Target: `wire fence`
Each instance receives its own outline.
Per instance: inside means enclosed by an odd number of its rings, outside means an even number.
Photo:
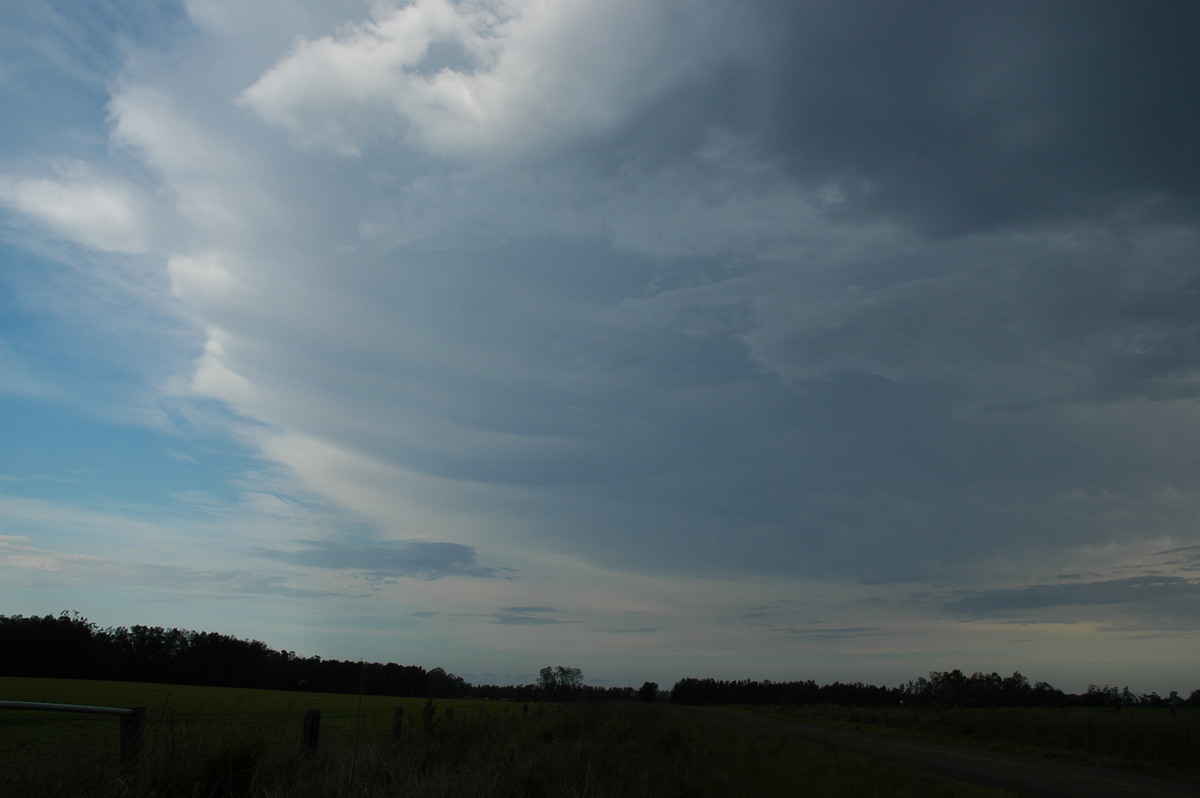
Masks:
[[[119,755],[119,721],[114,717],[91,716],[67,719],[61,718],[33,717],[31,712],[0,718],[0,763],[7,767],[15,767],[54,763],[74,763],[115,761]]]
[[[271,751],[310,751],[321,745],[396,740],[419,731],[428,732],[450,724],[470,722],[499,711],[511,711],[514,706],[484,707],[426,706],[423,712],[397,705],[387,709],[307,709],[295,707],[273,711],[232,712],[228,707],[177,711],[166,706],[148,714],[143,710],[0,701],[0,736],[0,765],[9,768],[29,767],[135,765],[144,748],[152,754],[226,746],[236,742]],[[128,725],[131,716],[140,722],[135,730]]]

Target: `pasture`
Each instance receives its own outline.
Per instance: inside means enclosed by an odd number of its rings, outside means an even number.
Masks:
[[[828,705],[763,707],[753,710],[779,718],[847,729],[896,735],[906,738],[1013,752],[1130,770],[1162,777],[1200,781],[1200,710],[1140,707],[1107,708],[1029,708],[847,707]]]
[[[631,703],[542,705],[411,699],[105,682],[0,678],[0,699],[148,708],[149,721],[142,757],[137,767],[122,766],[117,756],[117,734],[113,720],[51,713],[5,712],[0,719],[0,794],[116,798],[251,796],[372,796],[533,796],[797,796],[1003,796],[915,770],[877,763],[831,746],[751,731],[723,720],[719,713],[683,712],[672,706]],[[302,754],[298,745],[303,714],[310,709],[322,710],[320,743],[315,751]],[[406,722],[398,736],[392,730],[393,706],[404,705]]]

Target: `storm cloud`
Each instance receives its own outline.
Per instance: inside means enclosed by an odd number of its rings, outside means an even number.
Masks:
[[[4,394],[22,429],[5,448],[7,520],[40,550],[130,562],[135,544],[164,564],[195,556],[213,573],[256,573],[274,590],[314,591],[304,609],[276,604],[274,627],[332,643],[331,627],[379,646],[381,628],[462,671],[516,672],[569,647],[614,675],[645,665],[665,685],[681,663],[740,679],[742,656],[778,679],[802,662],[834,678],[902,679],[939,668],[1071,672],[1121,644],[1132,622],[1154,623],[1193,603],[1200,504],[1200,155],[1200,10],[1195,3],[701,0],[318,2],[191,0],[118,13],[27,3],[7,36],[20,60],[0,86],[18,124],[0,152],[4,279],[13,312],[0,333]],[[1198,630],[1190,608],[1157,650],[1178,673]],[[1017,646],[1007,636],[1014,616],[1035,629]],[[1123,649],[1110,667],[1139,669],[1137,652]]]

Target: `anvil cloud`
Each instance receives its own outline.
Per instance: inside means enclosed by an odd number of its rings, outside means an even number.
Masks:
[[[304,653],[396,661],[525,682],[547,663],[579,666],[590,679],[627,684],[700,676],[901,682],[935,669],[1020,671],[1073,690],[1092,682],[1187,691],[1198,640],[1196,548],[1200,543],[1200,64],[1195,3],[480,0],[70,3],[10,2],[0,89],[11,119],[0,145],[0,407],[0,599],[10,614],[78,609],[102,624],[158,623],[249,636]]]

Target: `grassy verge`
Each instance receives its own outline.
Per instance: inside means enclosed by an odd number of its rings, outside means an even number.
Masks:
[[[851,729],[896,735],[907,738],[1015,752],[1133,770],[1167,778],[1200,779],[1200,762],[1196,752],[1200,742],[1200,712],[1189,709],[1125,708],[1120,710],[1085,708],[944,709],[940,708],[851,708],[834,706],[796,707],[751,708],[774,717]]]
[[[357,697],[172,688],[85,683],[40,685],[48,689],[74,688],[79,693],[19,698],[103,705],[150,707],[151,721],[140,767],[123,769],[112,752],[65,759],[60,748],[0,769],[0,794],[110,798],[148,798],[152,796],[350,797],[514,796],[566,798],[572,796],[692,796],[707,798],[742,796],[1003,796],[917,771],[876,763],[854,754],[768,732],[753,732],[667,706],[630,703],[521,706],[500,703],[436,702],[429,714],[421,700],[406,706],[407,723],[398,738],[390,732],[390,710],[396,699],[365,699],[360,708]],[[320,744],[315,752],[302,754],[297,747],[302,712],[312,702],[324,704]],[[387,722],[370,704],[388,708]],[[346,702],[340,715],[331,708],[339,701]],[[0,681],[5,698],[17,697]],[[448,704],[456,709],[451,719],[443,712]]]

